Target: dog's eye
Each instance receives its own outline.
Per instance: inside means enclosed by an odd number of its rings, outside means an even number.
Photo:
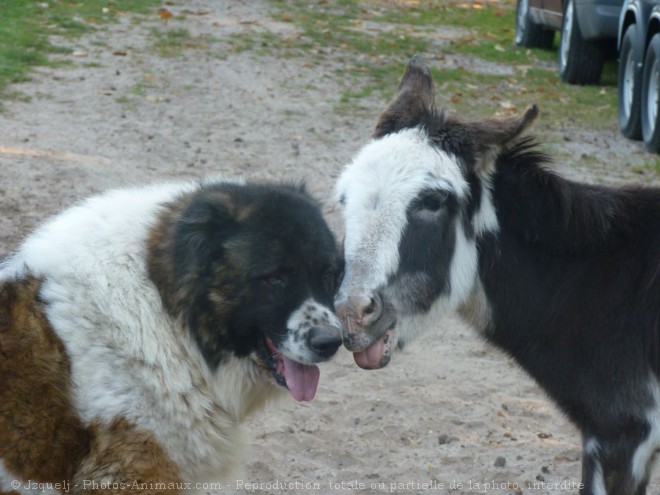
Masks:
[[[326,269],[323,274],[322,277],[325,282],[330,282],[334,280],[335,271],[332,269]]]
[[[338,286],[341,279],[339,271],[335,268],[327,268],[322,275],[322,280],[325,287],[329,292],[333,293]]]
[[[286,284],[286,279],[287,278],[282,275],[269,275],[264,278],[264,282],[268,285],[275,288],[280,288],[285,286]]]

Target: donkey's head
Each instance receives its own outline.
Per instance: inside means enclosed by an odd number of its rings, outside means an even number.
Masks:
[[[477,269],[476,237],[497,228],[497,220],[491,201],[488,180],[496,158],[503,145],[520,134],[536,117],[538,110],[534,105],[520,117],[465,123],[446,118],[434,108],[434,87],[430,72],[421,57],[414,56],[406,69],[394,100],[379,118],[373,138],[344,170],[336,186],[337,197],[344,210],[346,274],[335,301],[336,308],[344,327],[344,342],[362,368],[383,368],[389,361],[392,349],[414,336],[440,314],[454,309],[468,298],[475,284]]]

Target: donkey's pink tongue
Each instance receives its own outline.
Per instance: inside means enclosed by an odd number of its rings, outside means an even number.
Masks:
[[[378,369],[384,367],[389,361],[389,357],[386,358],[385,354],[387,349],[386,343],[385,341],[387,336],[388,340],[390,336],[386,333],[363,351],[357,352],[353,354],[356,364],[363,369]]]
[[[293,397],[299,401],[310,401],[314,398],[318,385],[320,374],[319,368],[315,365],[305,365],[292,360],[282,354],[282,358],[284,366],[284,377],[288,388]]]

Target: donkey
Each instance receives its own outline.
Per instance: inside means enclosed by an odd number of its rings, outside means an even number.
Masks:
[[[345,220],[345,276],[334,302],[343,326],[343,342],[361,368],[375,369],[387,366],[393,350],[422,332],[446,312],[457,311],[489,341],[507,352],[538,382],[581,431],[583,438],[582,495],[644,495],[652,461],[660,440],[660,188],[607,188],[568,181],[549,169],[549,158],[538,150],[534,139],[520,136],[539,114],[536,105],[515,118],[495,118],[465,123],[436,111],[431,73],[420,56],[414,56],[404,72],[396,97],[379,118],[373,138],[342,172],[335,189]]]

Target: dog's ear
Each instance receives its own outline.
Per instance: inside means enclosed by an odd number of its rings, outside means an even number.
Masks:
[[[196,196],[183,213],[177,223],[175,238],[174,256],[179,278],[191,276],[213,260],[222,257],[223,247],[223,242],[236,232],[237,223],[233,213],[234,207],[229,194],[207,194]]]
[[[239,227],[236,215],[236,209],[229,194],[215,192],[211,194],[202,194],[197,196],[186,209],[177,223],[173,257],[175,268],[176,304],[189,330],[196,341],[207,363],[213,368],[218,365],[226,348],[228,338],[225,334],[228,305],[224,299],[233,289],[225,287],[226,281],[235,279],[235,274],[226,272],[232,272],[231,265],[226,258],[225,244],[236,235]]]

